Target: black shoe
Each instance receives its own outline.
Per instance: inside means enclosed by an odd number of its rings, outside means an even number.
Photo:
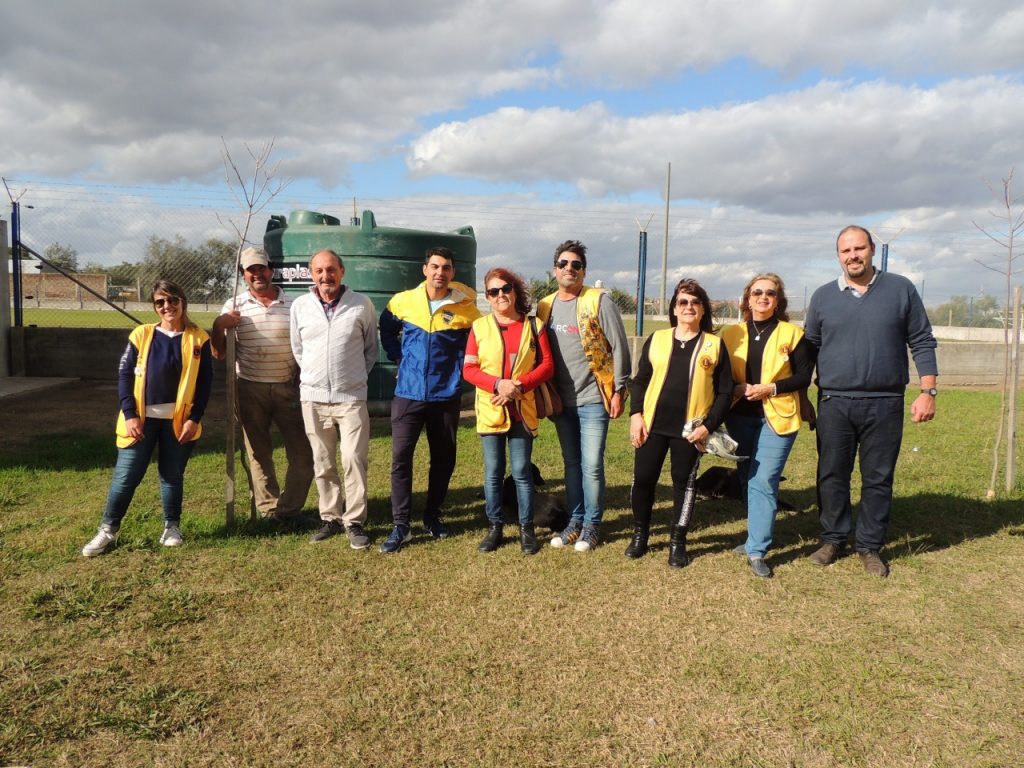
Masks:
[[[479,545],[480,552],[492,552],[501,546],[503,539],[503,523],[491,523],[488,533]]]
[[[649,526],[637,524],[635,525],[633,537],[624,554],[628,558],[633,559],[637,559],[643,556],[648,551],[649,530]]]
[[[442,520],[440,514],[428,515],[424,516],[423,524],[426,531],[432,538],[440,540],[449,538],[449,532]]]
[[[317,543],[344,532],[345,528],[341,523],[335,520],[330,520],[324,522],[320,528],[313,534],[310,540],[311,543]]]
[[[681,568],[686,566],[690,562],[686,552],[687,534],[687,526],[674,526],[671,533],[668,564],[673,568]]]
[[[522,552],[528,555],[536,554],[540,550],[541,546],[540,542],[536,538],[534,525],[530,524],[521,526],[520,531],[520,540]]]

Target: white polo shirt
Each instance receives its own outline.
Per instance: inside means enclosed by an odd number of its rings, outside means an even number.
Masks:
[[[292,299],[282,291],[280,287],[275,286],[279,296],[269,306],[265,306],[248,292],[238,295],[234,308],[240,312],[241,320],[236,330],[236,370],[239,377],[253,382],[264,383],[283,383],[293,379],[297,365],[290,346],[290,310]],[[228,314],[233,309],[233,302],[229,299],[222,308],[221,314]]]

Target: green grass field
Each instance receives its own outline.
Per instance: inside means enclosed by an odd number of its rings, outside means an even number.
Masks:
[[[773,580],[756,580],[732,549],[744,536],[743,510],[737,501],[700,501],[689,568],[674,572],[666,567],[669,486],[662,485],[651,554],[633,563],[622,556],[631,528],[628,503],[632,461],[624,419],[614,423],[609,437],[607,510],[602,545],[589,555],[550,549],[527,559],[514,544],[482,556],[481,449],[469,422],[460,432],[460,459],[448,505],[453,538],[429,542],[422,532],[397,556],[352,550],[338,538],[311,546],[307,531],[260,523],[223,526],[223,431],[212,421],[187,471],[183,548],[162,550],[156,470],[142,484],[113,553],[88,561],[77,554],[98,523],[115,455],[110,429],[67,428],[0,449],[0,765],[312,766],[317,765],[573,766],[1016,766],[1024,754],[1024,493],[986,504],[991,416],[999,399],[993,393],[943,391],[934,424],[907,425],[888,549],[893,574],[887,581],[867,577],[854,556],[821,570],[805,560],[817,543],[813,434],[803,431],[790,461],[781,497],[798,510],[778,519]],[[371,531],[378,545],[390,527],[388,423],[376,420],[371,448]],[[557,492],[561,467],[554,427],[545,423],[534,457]],[[32,412],[30,402],[0,407],[6,420]],[[425,445],[419,446],[418,502],[426,480]]]

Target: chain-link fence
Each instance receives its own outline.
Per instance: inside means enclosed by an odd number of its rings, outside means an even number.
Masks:
[[[50,186],[39,183],[31,189],[35,207],[23,204],[20,219],[22,325],[77,327],[128,327],[153,317],[147,294],[157,276],[176,281],[184,287],[194,319],[207,326],[233,289],[236,234],[227,221],[239,214],[228,195],[196,190],[177,200],[157,200],[153,191],[145,188]],[[566,232],[583,231],[597,257],[593,266],[612,273],[614,285],[605,285],[632,333],[637,327],[637,266],[633,223],[622,216],[610,217],[599,211],[566,212],[561,220],[538,228],[533,210],[485,205],[422,205],[392,200],[375,200],[370,203],[390,226],[443,230],[473,223],[478,233],[478,279],[494,261],[521,269],[535,300],[557,289],[544,257],[530,270],[512,254],[547,252]],[[933,325],[979,329],[1004,327],[1010,315],[1003,300],[989,295],[936,295],[932,288],[927,302]],[[764,268],[752,260],[734,274],[706,260],[692,271],[710,291],[715,318],[720,324],[739,319],[738,297],[750,269]],[[801,322],[810,294],[836,266],[827,241],[820,264],[803,273],[786,274],[790,319]],[[645,336],[667,321],[661,299],[663,288],[654,268],[648,269],[643,328]],[[679,236],[679,253],[713,253],[717,243],[741,240],[744,233],[720,228],[713,233]],[[780,234],[778,249],[800,250],[813,238],[817,250],[821,232]],[[298,199],[274,204],[274,213],[305,205],[338,213],[344,206]],[[255,217],[249,240],[260,242],[268,212]],[[682,256],[675,256],[669,270],[668,294],[678,278]],[[774,256],[766,254],[765,264],[774,264]]]

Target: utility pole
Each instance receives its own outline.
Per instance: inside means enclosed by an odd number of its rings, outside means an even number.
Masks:
[[[20,205],[19,201],[24,191],[16,197],[12,194],[5,177],[3,183],[11,203],[12,210],[11,219],[11,227],[12,247],[11,251],[12,263],[12,284],[14,319],[14,327],[23,327],[21,250],[20,243]]]
[[[636,309],[635,334],[639,337],[643,336],[647,253],[647,228],[653,218],[653,213],[645,224],[641,225],[638,219],[635,220],[640,230],[639,239],[637,288],[636,299]]]
[[[888,272],[888,255],[890,242],[894,242],[905,230],[904,226],[889,241],[882,243],[882,255],[881,272]]]
[[[671,161],[667,165],[665,196],[664,235],[661,284],[661,295],[660,314],[667,315],[667,277],[668,255],[669,227],[670,192],[671,186]]]

